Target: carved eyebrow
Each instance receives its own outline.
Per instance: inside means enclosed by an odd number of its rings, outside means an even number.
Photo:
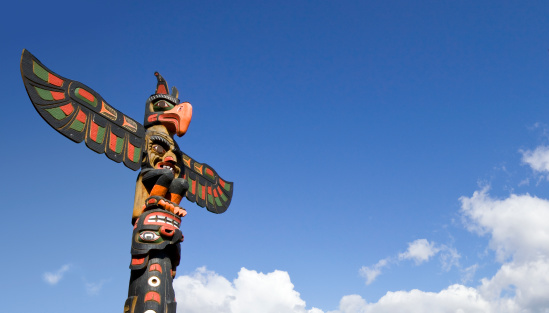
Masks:
[[[166,139],[160,136],[151,136],[150,138],[151,142],[156,143],[158,143],[164,146],[164,148],[168,148],[169,149],[171,145],[170,144]]]

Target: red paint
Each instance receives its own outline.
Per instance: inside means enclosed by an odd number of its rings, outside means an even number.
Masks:
[[[131,264],[134,265],[140,265],[144,263],[145,259],[146,258],[140,258],[132,257],[132,261]]]
[[[153,215],[157,215],[170,218],[178,222],[179,223],[181,223],[181,219],[178,218],[173,215],[166,213],[158,212],[154,212],[156,213],[151,213],[149,216],[148,214],[144,222],[144,225],[168,225],[168,224],[161,222],[150,222],[148,221],[148,217]]]
[[[111,132],[110,134],[109,147],[112,151],[116,151],[116,147],[117,139],[118,138],[115,134]]]
[[[208,194],[211,195],[212,194],[212,190],[210,186],[208,188]]]
[[[173,226],[169,225],[167,226],[162,226],[160,229],[160,233],[165,236],[169,238],[170,237],[172,237],[175,231],[175,228]]]
[[[196,180],[192,180],[192,192],[195,196],[196,194]]]
[[[93,102],[95,101],[95,97],[90,93],[82,88],[79,89],[79,94],[87,100],[91,102]]]
[[[222,185],[220,186],[224,188],[225,186],[225,182],[221,179],[219,179],[219,184]]]
[[[158,85],[157,89],[156,94],[167,94],[167,92],[165,86],[160,84],[161,85]]]
[[[133,160],[134,156],[134,146],[132,144],[128,143],[128,157],[130,160],[136,162]]]
[[[218,198],[216,197],[218,197],[217,191],[215,188],[213,191],[214,197]]]
[[[84,123],[86,122],[86,118],[87,118],[86,114],[82,111],[79,111],[76,118],[79,122]]]
[[[64,94],[65,93],[61,92],[50,91],[54,100],[61,100],[65,98]]]
[[[64,114],[69,115],[73,112],[73,107],[71,103],[65,105],[60,107],[60,108],[63,112]]]
[[[149,267],[149,271],[157,271],[161,273],[162,273],[162,269],[160,265],[161,264],[153,264]]]
[[[152,291],[150,291],[145,295],[144,302],[150,301],[154,301],[160,304],[160,294],[156,292]]]
[[[62,86],[63,82],[64,81],[55,76],[50,73],[48,73],[48,81],[49,83],[59,87]]]
[[[214,176],[214,174],[212,170],[208,168],[206,168],[206,173],[211,176]]]
[[[91,123],[90,130],[90,135],[91,139],[97,142],[98,125],[92,121]]]
[[[148,122],[153,122],[157,121],[157,119],[158,115],[156,114],[152,114],[154,115],[150,115],[148,118]]]
[[[202,186],[202,194],[201,192],[202,196],[201,198],[204,200],[206,196],[206,191],[205,186]]]

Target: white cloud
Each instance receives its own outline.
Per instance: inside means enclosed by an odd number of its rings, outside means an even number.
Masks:
[[[391,313],[396,312],[419,313],[429,313],[433,312],[440,313],[484,313],[497,312],[492,309],[491,304],[484,299],[482,297],[475,288],[467,287],[460,285],[452,285],[447,288],[437,293],[420,291],[416,289],[409,291],[403,291],[389,292],[381,298],[375,303],[368,303],[361,297],[357,295],[344,296],[341,300],[339,310],[328,313]]]
[[[362,266],[359,270],[359,274],[366,279],[365,283],[368,285],[374,282],[377,277],[382,274],[382,269],[392,264],[398,264],[404,260],[413,260],[417,266],[428,261],[439,252],[440,254],[440,259],[443,270],[448,271],[454,266],[459,266],[459,261],[460,255],[455,248],[444,245],[438,245],[434,242],[430,242],[426,239],[418,239],[408,244],[408,249],[404,252],[400,253],[395,257],[390,257],[382,259],[372,266]]]
[[[481,284],[478,289],[486,298],[495,303],[506,303],[522,312],[549,312],[549,299],[546,292],[549,288],[549,201],[528,194],[522,195],[513,194],[502,200],[492,198],[487,194],[488,187],[474,193],[471,198],[462,197],[462,212],[465,218],[468,229],[481,235],[490,235],[489,247],[496,252],[497,260],[503,264],[493,277],[482,279]]]
[[[85,282],[85,286],[87,294],[90,295],[95,295],[99,294],[100,291],[105,283],[109,281],[107,280],[102,280],[100,281],[95,283],[91,283]]]
[[[243,268],[238,272],[238,277],[231,282],[214,272],[203,267],[197,269],[194,273],[176,278],[173,284],[178,302],[177,311],[188,313],[246,313],[251,312],[274,313],[322,313],[320,309],[313,308],[309,310],[305,310],[305,301],[300,298],[300,294],[295,290],[287,272],[276,270],[270,273],[265,274]]]
[[[490,238],[490,248],[494,250],[499,261],[503,262],[509,258],[519,261],[534,260],[541,256],[549,257],[549,201],[528,195],[511,195],[507,198],[502,200],[494,199],[487,194],[488,187],[475,192],[471,198],[464,197],[460,199],[462,203],[462,213],[465,218],[465,224],[468,229],[481,235],[489,234]]]
[[[533,150],[527,150],[525,151],[521,150],[522,158],[522,162],[528,164],[534,171],[539,172],[549,172],[549,146],[540,146]]]
[[[57,284],[63,277],[64,273],[68,271],[69,270],[71,266],[70,264],[65,264],[67,265],[63,265],[60,269],[53,273],[49,272],[47,272],[43,274],[43,278],[48,284],[53,285]]]
[[[369,267],[364,266],[359,270],[359,274],[365,278],[366,278],[366,285],[370,284],[381,274],[381,270],[382,268],[387,266],[389,261],[389,259],[383,259],[373,266]]]
[[[469,282],[472,281],[478,268],[478,264],[474,264],[462,270],[462,274],[461,281],[464,285],[465,284]]]
[[[402,253],[398,256],[400,260],[413,260],[418,265],[429,260],[433,256],[440,250],[434,246],[436,244],[425,239],[418,239],[408,244],[408,248],[406,252]]]
[[[457,251],[455,248],[449,247],[445,245],[441,245],[438,249],[439,252],[440,250],[440,258],[442,269],[445,271],[449,271],[453,267],[459,267],[459,260],[461,256]]]

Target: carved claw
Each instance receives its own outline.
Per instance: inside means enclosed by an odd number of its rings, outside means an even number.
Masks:
[[[160,196],[149,196],[145,201],[143,208],[143,212],[150,209],[161,208],[182,217],[184,217],[187,213],[185,209],[170,201]]]

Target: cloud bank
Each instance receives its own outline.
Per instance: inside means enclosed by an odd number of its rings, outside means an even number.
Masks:
[[[342,297],[338,309],[327,313],[375,313],[398,312],[423,313],[437,312],[490,313],[526,313],[549,312],[549,244],[549,201],[529,195],[511,195],[504,199],[495,199],[488,194],[488,188],[477,191],[470,197],[461,197],[461,212],[466,228],[477,235],[489,237],[489,248],[496,252],[496,260],[501,266],[494,276],[481,279],[479,286],[471,287],[460,284],[453,284],[438,292],[428,292],[417,290],[388,292],[376,302],[369,303],[359,295],[347,295]],[[306,309],[306,304],[294,287],[287,272],[277,271],[265,274],[242,268],[233,282],[205,268],[199,268],[192,275],[175,278],[174,285],[178,302],[178,312],[193,313],[225,312],[230,313],[261,312],[270,313],[325,313],[321,309],[315,308]],[[418,264],[428,261],[437,254],[449,253],[449,259],[458,259],[456,250],[422,239],[418,239],[408,244],[408,249],[394,258],[398,262],[404,260],[411,260]],[[372,267],[364,267],[360,270],[367,282],[374,280],[389,263],[389,259],[383,259]],[[471,279],[478,267],[474,265],[463,270],[466,281]]]
[[[232,282],[214,272],[201,267],[192,274],[176,278],[173,283],[178,303],[176,312],[195,313],[205,313],[209,312],[226,313],[242,313],[251,312],[274,313],[323,313],[320,309],[313,308],[309,310],[305,309],[305,301],[300,298],[300,294],[294,290],[294,286],[291,282],[288,273],[283,271],[276,271],[265,274],[243,268],[239,272],[237,278]]]

